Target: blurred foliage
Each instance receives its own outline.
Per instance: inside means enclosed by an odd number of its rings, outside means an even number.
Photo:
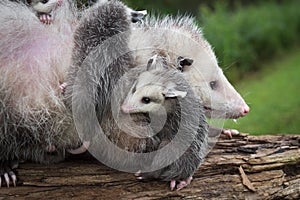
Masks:
[[[230,74],[226,75],[233,81],[240,79],[247,72],[256,70],[262,67],[261,63],[266,60],[271,58],[283,52],[292,46],[300,43],[300,14],[299,9],[300,5],[300,1],[289,0],[278,4],[270,2],[260,4],[255,6],[241,7],[237,8],[234,12],[230,12],[226,4],[218,3],[214,12],[204,6],[201,10],[201,15],[198,20],[202,25],[205,36],[214,48],[218,57],[220,64],[224,68],[230,67]]]
[[[203,6],[204,5],[209,7],[213,10],[215,6],[216,3],[220,1],[216,0],[162,0],[150,0],[152,1],[146,0],[120,0],[122,1],[127,5],[132,8],[138,10],[143,10],[145,9],[151,12],[152,10],[154,13],[165,14],[179,14],[177,13],[184,14],[191,14],[195,16],[198,15],[199,11],[199,7]],[[233,9],[238,5],[245,5],[254,4],[258,2],[260,2],[260,0],[224,0],[221,2],[226,2],[232,10]],[[98,0],[78,0],[79,5],[88,5]],[[284,0],[263,0],[266,1],[280,2]]]
[[[231,120],[229,120],[225,123],[225,127],[238,130],[245,133],[249,133],[257,135],[266,134],[281,134],[285,133],[294,134],[300,134],[300,106],[299,89],[300,81],[299,77],[300,71],[300,48],[290,50],[284,55],[272,60],[263,65],[263,69],[257,74],[254,74],[240,81],[236,88],[245,99],[251,108],[251,112],[245,117],[239,119],[237,123],[235,123]]]

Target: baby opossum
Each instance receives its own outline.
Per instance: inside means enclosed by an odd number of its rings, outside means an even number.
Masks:
[[[248,106],[242,98],[228,81],[224,75],[221,69],[218,65],[216,57],[210,45],[202,35],[201,29],[196,26],[192,18],[184,16],[172,17],[168,16],[161,19],[149,16],[144,21],[144,23],[138,24],[130,36],[129,47],[133,52],[134,60],[138,65],[146,62],[148,58],[156,54],[166,57],[171,60],[176,61],[179,55],[184,57],[188,57],[194,60],[191,66],[186,67],[182,69],[183,74],[192,86],[195,92],[200,98],[205,109],[206,116],[213,118],[232,118],[234,119],[245,116],[250,110]]]
[[[72,4],[64,3],[56,11],[58,21],[51,26],[45,26],[38,21],[30,9],[24,4],[3,0],[0,3],[0,73],[1,77],[0,82],[0,185],[7,184],[11,181],[15,184],[17,178],[12,170],[18,160],[30,160],[41,163],[48,163],[60,161],[64,158],[64,149],[69,148],[75,148],[81,143],[77,134],[67,134],[66,129],[71,129],[72,118],[71,114],[66,107],[63,101],[59,85],[64,81],[66,72],[70,64],[73,41],[73,34],[76,22],[76,13]]]
[[[139,179],[148,178],[155,178],[170,182],[170,186],[172,191],[175,187],[179,190],[188,185],[192,181],[192,176],[202,162],[209,148],[207,144],[208,138],[208,126],[205,120],[204,111],[199,103],[199,99],[195,98],[192,90],[187,82],[185,81],[181,72],[175,69],[152,69],[148,67],[147,71],[142,73],[138,76],[131,89],[128,93],[121,107],[122,111],[129,114],[138,113],[150,113],[151,117],[161,119],[161,110],[165,110],[167,117],[163,128],[155,135],[160,140],[158,149],[161,149],[168,145],[173,146],[167,150],[160,152],[153,158],[153,162],[150,166],[150,169],[156,169],[156,166],[166,166],[153,172],[137,173]],[[171,161],[175,155],[178,159]],[[156,63],[150,64],[155,67]],[[177,141],[174,137],[179,137]],[[176,180],[180,183],[176,185]],[[171,163],[169,165],[164,163]]]
[[[52,11],[62,4],[63,0],[10,0],[12,1],[21,2],[29,6],[37,16],[41,22],[46,24],[50,24],[53,22],[53,18],[51,14]]]
[[[39,17],[40,21],[46,24],[49,24],[53,22],[53,18],[51,14],[52,11],[62,4],[63,0],[27,0],[30,5],[35,12],[36,12],[38,17]]]

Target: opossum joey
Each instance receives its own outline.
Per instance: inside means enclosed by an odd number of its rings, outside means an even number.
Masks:
[[[190,184],[192,176],[201,163],[205,155],[207,148],[207,124],[205,120],[204,113],[187,82],[183,78],[182,73],[174,69],[172,70],[166,68],[162,69],[154,69],[147,71],[141,73],[136,80],[127,95],[121,107],[122,111],[129,114],[136,113],[149,113],[151,116],[160,118],[159,115],[166,113],[167,119],[162,130],[155,135],[160,139],[159,149],[168,145],[174,138],[177,134],[184,133],[184,135],[180,141],[183,144],[189,141],[191,142],[189,146],[180,157],[179,154],[177,159],[166,167],[151,172],[141,173],[139,172],[135,174],[139,179],[150,178],[155,178],[170,182],[170,186],[171,190],[175,189],[179,190]],[[176,153],[180,147],[175,145],[171,151],[164,152],[163,154],[157,154],[154,158],[152,166],[156,166],[160,162],[156,158],[162,158],[168,160],[167,156]],[[190,117],[199,119],[196,124],[190,123],[192,121]],[[179,126],[183,127],[183,132],[178,131]],[[187,138],[193,137],[191,141]],[[188,120],[185,119],[188,114]]]
[[[39,18],[41,22],[46,24],[50,24],[53,22],[53,18],[50,13],[57,7],[61,5],[63,2],[63,0],[28,0],[29,5],[31,6],[34,11],[36,11]]]

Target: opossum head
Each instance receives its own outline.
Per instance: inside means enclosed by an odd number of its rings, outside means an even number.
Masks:
[[[200,98],[205,111],[206,116],[213,118],[231,118],[235,119],[244,116],[249,113],[250,109],[238,92],[234,88],[229,82],[223,73],[222,69],[218,65],[217,60],[210,46],[206,41],[202,41],[202,44],[197,43],[195,47],[191,46],[193,49],[197,49],[197,51],[187,51],[186,57],[187,56],[193,59],[193,61],[190,65],[186,65],[180,69],[185,77],[190,83],[194,91]],[[182,55],[186,56],[182,51]],[[182,59],[184,57],[178,57]]]
[[[136,53],[135,58],[139,64],[143,62],[154,54],[160,53],[161,56],[165,56],[172,63],[178,63],[179,58],[189,58],[193,60],[193,62],[187,62],[184,64],[189,64],[180,69],[182,72],[185,78],[193,88],[196,95],[202,100],[202,104],[205,108],[206,116],[214,118],[237,118],[245,116],[250,110],[248,106],[243,99],[226,78],[218,64],[216,57],[209,43],[204,38],[200,29],[195,24],[192,18],[179,16],[174,18],[170,17],[166,17],[162,19],[158,19],[154,17],[146,17],[143,24],[140,25],[141,29],[137,29],[133,34],[130,45],[132,49],[141,49],[144,50]]]
[[[61,5],[63,0],[28,0],[29,5],[36,11],[40,13],[46,13],[48,14],[54,9],[58,6]]]
[[[182,91],[177,89],[177,85],[172,80],[168,80],[168,74],[166,74],[167,69],[158,69],[154,66],[158,63],[152,59],[150,59],[147,67],[147,71],[141,73],[136,80],[127,95],[121,108],[124,113],[153,113],[163,108],[166,109],[167,112],[171,110],[172,101],[179,97],[183,98],[187,95],[187,91]],[[151,67],[148,66],[151,65]]]

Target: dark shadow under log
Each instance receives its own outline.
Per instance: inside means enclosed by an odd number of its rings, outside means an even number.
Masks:
[[[72,156],[62,163],[47,166],[29,163],[21,164],[18,171],[19,179],[19,186],[7,188],[3,187],[0,190],[0,199],[119,199],[221,199],[300,199],[300,135],[266,136],[250,136],[242,134],[231,139],[222,137],[208,156],[205,162],[196,173],[190,186],[180,191],[171,192],[166,182],[152,181],[139,181],[131,174],[119,172],[102,165],[88,155]]]

